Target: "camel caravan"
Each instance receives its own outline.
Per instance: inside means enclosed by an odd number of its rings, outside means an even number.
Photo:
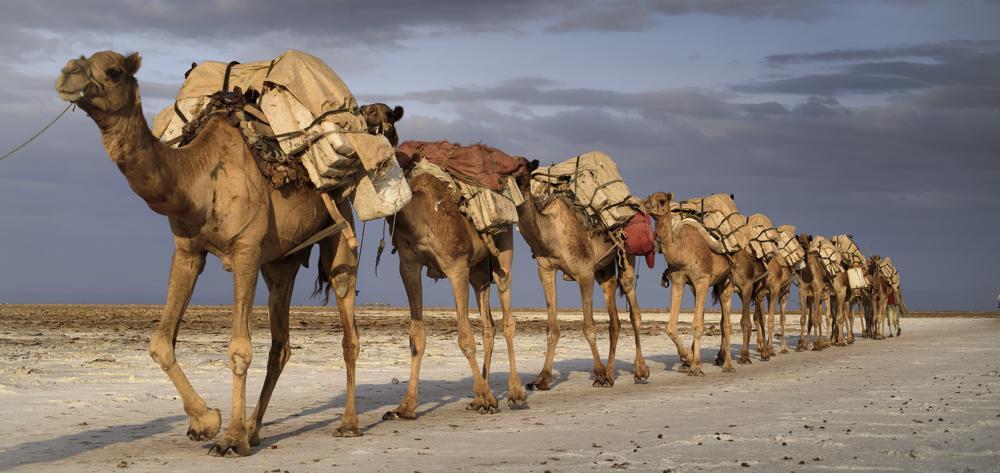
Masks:
[[[188,437],[199,442],[217,437],[223,417],[197,393],[174,356],[178,328],[209,252],[233,275],[235,299],[228,355],[233,378],[232,410],[228,424],[209,452],[218,456],[246,456],[260,443],[264,416],[279,377],[290,356],[289,312],[295,276],[318,245],[317,293],[332,294],[342,323],[347,385],[345,410],[335,436],[361,436],[355,404],[356,363],[361,342],[355,327],[355,293],[359,251],[353,220],[386,219],[410,309],[410,381],[398,407],[384,414],[386,420],[417,418],[420,368],[427,338],[423,324],[422,275],[449,280],[454,294],[459,348],[468,361],[473,381],[472,410],[493,414],[500,406],[488,383],[496,328],[490,305],[490,288],[497,287],[509,362],[507,406],[526,407],[526,390],[553,388],[553,361],[560,336],[557,314],[556,275],[579,284],[585,337],[593,356],[593,386],[610,388],[615,382],[616,351],[621,327],[615,293],[624,294],[635,339],[634,381],[645,382],[650,376],[640,342],[642,315],[635,288],[637,256],[653,269],[658,252],[667,264],[660,284],[669,289],[668,335],[688,376],[702,376],[701,347],[708,296],[721,306],[722,343],[715,362],[725,372],[735,371],[730,348],[732,297],[740,296],[742,341],[738,364],[750,363],[752,334],[762,361],[788,351],[785,326],[790,287],[798,285],[801,333],[795,350],[854,344],[855,308],[862,324],[861,336],[876,339],[901,335],[895,306],[903,307],[899,274],[889,258],[864,254],[849,234],[829,237],[799,233],[793,225],[776,226],[765,214],[741,215],[731,194],[717,194],[680,200],[660,190],[641,200],[623,181],[614,158],[600,151],[587,151],[550,166],[483,145],[464,146],[446,141],[400,143],[396,128],[404,109],[383,104],[359,105],[340,77],[317,57],[291,49],[273,60],[248,63],[207,62],[191,66],[174,103],[159,113],[150,129],[143,113],[136,75],[142,59],[107,51],[68,61],[55,84],[60,97],[84,110],[99,127],[107,153],[149,209],[168,218],[175,243],[163,316],[150,339],[149,353],[175,385],[189,419]],[[515,226],[530,248],[544,293],[548,320],[545,364],[532,382],[522,386],[515,358],[516,324],[510,309]],[[246,377],[251,362],[250,319],[259,273],[267,286],[271,341],[265,378],[256,407],[247,416]],[[601,358],[592,306],[594,283],[600,284],[610,321],[607,360]],[[695,302],[690,345],[680,336],[678,321],[685,286],[692,288]],[[482,363],[470,324],[468,301],[471,286],[482,318]],[[775,311],[782,327],[776,333]]]

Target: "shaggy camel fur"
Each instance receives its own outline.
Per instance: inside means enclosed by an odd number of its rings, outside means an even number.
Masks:
[[[795,275],[793,270],[781,263],[780,258],[774,256],[766,264],[767,276],[756,285],[754,294],[756,315],[757,318],[763,320],[762,308],[765,298],[767,303],[767,310],[766,319],[767,329],[764,346],[759,345],[762,359],[767,360],[775,354],[774,341],[775,320],[774,315],[776,305],[780,306],[781,348],[781,354],[788,353],[785,330],[787,304],[791,286]]]
[[[534,196],[530,194],[530,181],[519,181],[521,191],[526,197],[526,203],[518,208],[518,228],[531,249],[538,266],[538,274],[544,291],[548,316],[546,357],[542,370],[528,386],[529,389],[548,390],[552,381],[552,366],[560,333],[557,317],[556,271],[560,270],[579,284],[584,322],[583,331],[592,351],[593,360],[594,386],[614,386],[616,349],[621,327],[615,297],[615,290],[619,285],[627,300],[635,340],[636,350],[633,377],[638,382],[646,380],[650,374],[641,351],[640,335],[641,315],[635,292],[635,256],[629,256],[622,261],[623,267],[619,275],[616,261],[618,252],[614,250],[614,245],[606,235],[590,232],[585,219],[564,196]],[[609,331],[610,343],[607,365],[603,365],[596,342],[596,326],[593,316],[593,285],[595,281],[601,286],[609,316]]]
[[[154,212],[167,216],[175,243],[164,314],[150,340],[150,354],[175,385],[190,420],[188,437],[199,442],[215,437],[221,426],[220,411],[209,407],[193,388],[174,357],[178,329],[208,252],[216,255],[233,275],[235,298],[228,354],[233,377],[232,417],[223,435],[209,451],[215,456],[250,455],[252,445],[259,444],[262,419],[279,376],[290,355],[288,311],[298,265],[308,262],[308,249],[285,258],[285,253],[332,222],[317,191],[288,186],[275,190],[263,177],[239,130],[217,117],[209,121],[194,142],[177,150],[160,143],[149,130],[141,108],[138,85],[134,75],[142,62],[137,54],[126,56],[108,51],[67,62],[55,86],[61,97],[80,106],[101,129],[105,148],[132,188]],[[335,436],[361,436],[355,406],[355,364],[360,349],[354,320],[356,254],[336,235],[320,242],[320,273],[334,289],[343,329],[343,349],[347,370],[346,408]],[[246,417],[246,376],[251,361],[250,320],[258,273],[262,273],[269,291],[269,312],[272,340],[265,379],[255,411]],[[352,222],[348,200],[339,198],[338,209]]]
[[[870,290],[871,318],[868,325],[869,331],[869,336],[874,339],[880,340],[885,338],[884,333],[883,320],[886,314],[886,309],[888,301],[888,294],[891,290],[889,282],[882,273],[879,267],[881,257],[877,255],[873,255],[869,260],[869,266],[868,270],[872,280],[872,286]]]
[[[704,376],[701,366],[701,337],[704,331],[704,310],[709,288],[713,288],[721,303],[722,313],[722,359],[724,372],[733,372],[730,349],[730,305],[733,286],[729,281],[731,266],[727,258],[718,253],[722,251],[721,245],[711,237],[701,225],[689,220],[678,220],[670,211],[670,202],[673,197],[672,193],[655,192],[644,201],[644,205],[656,223],[656,236],[659,252],[663,254],[668,266],[663,276],[671,283],[670,318],[668,325],[668,335],[676,346],[682,365],[690,376]],[[678,333],[678,319],[685,285],[691,285],[695,296],[694,317],[692,325],[693,341],[690,351],[683,345]]]
[[[399,254],[399,270],[408,299],[411,319],[409,331],[411,362],[410,378],[406,393],[398,407],[382,416],[386,420],[415,418],[418,404],[418,388],[420,367],[426,344],[423,315],[421,270],[426,266],[428,276],[435,279],[447,278],[451,284],[455,300],[458,325],[458,343],[472,370],[475,398],[467,407],[485,414],[497,411],[498,403],[489,386],[490,367],[495,335],[494,321],[490,309],[490,284],[496,282],[503,315],[502,326],[509,358],[508,405],[512,407],[523,405],[526,399],[516,367],[514,346],[515,324],[510,308],[510,288],[513,253],[513,226],[508,225],[492,237],[499,254],[494,256],[484,238],[457,205],[458,198],[445,182],[429,174],[419,174],[410,180],[412,200],[388,222],[393,228],[393,243]],[[470,327],[468,302],[470,284],[474,290],[482,321],[484,357],[481,373],[477,365],[475,340]],[[529,181],[530,171],[539,165],[536,160],[518,180]]]

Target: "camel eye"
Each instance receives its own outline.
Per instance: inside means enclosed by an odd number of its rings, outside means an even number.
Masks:
[[[118,81],[122,74],[122,70],[117,68],[110,68],[105,71],[106,76],[113,81]]]

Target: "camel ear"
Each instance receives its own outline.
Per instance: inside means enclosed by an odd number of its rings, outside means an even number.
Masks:
[[[404,112],[404,110],[402,106],[397,106],[392,110],[391,119],[392,117],[392,122],[396,122],[403,118]]]
[[[141,64],[141,56],[136,52],[131,54],[126,57],[124,62],[126,71],[129,76],[134,76],[140,68]]]
[[[666,194],[666,200],[669,201],[673,201],[673,199],[674,197],[672,192],[670,192]]]
[[[735,201],[735,194],[733,193],[731,193],[730,196],[731,199]]]

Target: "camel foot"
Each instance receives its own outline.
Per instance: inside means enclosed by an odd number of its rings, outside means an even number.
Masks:
[[[813,351],[823,351],[824,349],[824,347],[822,345],[818,344],[814,344],[812,350]]]
[[[848,345],[854,344],[856,340],[854,339],[856,338],[852,337],[848,339],[847,342]]]
[[[725,363],[725,359],[721,357],[717,357],[714,362],[714,365],[717,366],[723,366]]]
[[[613,387],[614,383],[613,379],[611,379],[605,376],[601,376],[595,375],[594,381],[592,385],[595,387]]]
[[[722,368],[722,372],[725,373],[735,373],[736,371],[735,367],[730,363],[729,364],[725,364]]]
[[[221,426],[221,415],[219,409],[209,409],[200,416],[190,418],[187,435],[190,440],[199,441],[204,441],[214,438],[220,430]]]
[[[747,365],[752,364],[752,362],[749,356],[750,355],[741,355],[740,359],[738,360],[738,364],[743,365]]]
[[[641,384],[646,383],[650,375],[650,371],[648,367],[643,363],[637,363],[633,375],[635,382]]]
[[[704,377],[705,375],[701,368],[699,367],[689,367],[687,370],[687,374],[688,376],[699,377]]]
[[[789,352],[788,348],[786,347],[782,347],[781,351],[780,349],[780,354],[788,354]]]
[[[550,389],[551,377],[551,373],[540,373],[533,381],[525,386],[528,390],[546,391]]]
[[[491,392],[488,391],[479,395],[467,406],[467,410],[473,410],[478,412],[481,414],[493,414],[498,412],[499,405],[497,400]]]
[[[337,437],[359,437],[363,436],[363,433],[356,425],[352,426],[348,426],[342,425],[335,429],[332,436]]]
[[[508,388],[507,404],[510,409],[522,409],[527,408],[526,395],[520,384],[515,384]]]
[[[249,456],[252,452],[249,439],[249,435],[245,427],[241,427],[236,430],[227,429],[223,436],[208,452],[211,456],[228,458]]]
[[[387,411],[382,417],[382,419],[387,421],[404,419],[405,420],[412,420],[416,419],[416,417],[414,409],[406,409],[401,407],[394,410]]]

